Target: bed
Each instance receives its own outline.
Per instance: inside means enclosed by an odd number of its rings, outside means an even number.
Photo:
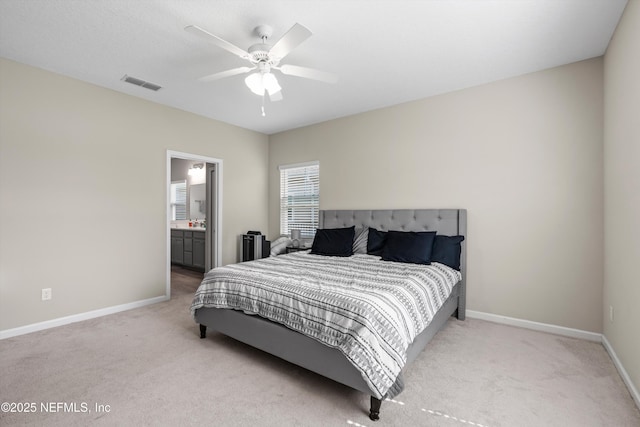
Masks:
[[[421,276],[445,275],[451,284],[446,286],[446,295],[439,287],[434,296],[440,294],[442,299],[432,313],[427,314],[426,328],[404,338],[409,341],[405,353],[399,356],[394,352],[396,347],[404,349],[393,334],[391,347],[377,347],[373,353],[387,357],[380,366],[394,365],[388,372],[378,366],[366,366],[368,360],[360,360],[361,349],[346,351],[341,338],[323,343],[313,327],[298,327],[298,323],[282,325],[278,316],[282,311],[281,306],[265,314],[245,301],[233,310],[213,303],[214,281],[224,282],[223,276],[236,278],[240,274],[245,274],[248,279],[266,287],[258,292],[269,293],[276,280],[282,282],[284,288],[296,290],[301,282],[310,279],[290,278],[278,269],[267,273],[259,269],[276,265],[285,270],[298,271],[308,264],[309,271],[305,276],[325,287],[321,282],[329,270],[349,272],[353,269],[353,277],[348,283],[357,283],[374,264],[372,255],[355,254],[350,257],[329,257],[300,252],[214,269],[207,274],[196,294],[191,308],[194,319],[200,326],[200,337],[204,339],[209,328],[338,382],[370,395],[370,419],[378,420],[382,401],[401,392],[403,387],[402,373],[443,326],[452,315],[463,321],[465,317],[466,275],[466,209],[405,209],[401,210],[320,210],[319,230],[339,231],[354,228],[355,241],[362,237],[361,231],[371,229],[384,233],[395,230],[409,234],[432,234],[436,232],[438,236],[463,236],[458,240],[459,264],[455,270],[437,263],[424,267],[431,269],[429,273],[419,272]],[[401,263],[380,261],[378,256],[374,262],[400,267],[403,271],[423,267]],[[327,264],[319,273],[311,271],[325,262],[338,264]],[[386,277],[384,272],[367,278],[365,282],[375,277]],[[250,279],[251,274],[247,269],[258,275]],[[305,307],[301,311],[315,312]],[[380,285],[388,287],[387,282]],[[371,335],[365,329],[364,334]]]

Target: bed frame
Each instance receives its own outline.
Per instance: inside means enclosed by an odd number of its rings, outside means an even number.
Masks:
[[[375,398],[359,372],[344,356],[338,349],[331,348],[313,339],[264,318],[229,309],[201,308],[195,312],[195,321],[200,324],[200,337],[205,339],[207,327],[345,385],[371,395],[370,420],[378,420],[382,400]],[[440,234],[465,236],[462,246],[460,270],[463,278],[453,289],[452,293],[429,325],[414,341],[408,349],[406,369],[427,344],[446,323],[450,316],[454,315],[460,320],[465,320],[466,292],[466,209],[429,209],[407,210],[320,210],[319,228],[370,227],[385,231],[389,230],[412,231],[436,231]]]

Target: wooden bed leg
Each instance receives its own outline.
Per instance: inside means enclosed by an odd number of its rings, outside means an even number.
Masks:
[[[207,329],[206,325],[201,324],[199,325],[200,331],[200,338],[202,339],[206,338],[206,329]]]
[[[373,396],[371,396],[370,403],[371,401],[371,405],[369,417],[372,421],[376,421],[379,420],[379,414],[382,402],[382,400],[378,399]]]

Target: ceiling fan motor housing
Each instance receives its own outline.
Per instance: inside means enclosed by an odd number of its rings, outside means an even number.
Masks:
[[[267,44],[263,43],[259,43],[253,45],[249,47],[248,51],[249,55],[249,59],[253,64],[265,63],[271,66],[276,66],[279,62],[279,58],[276,58],[269,55],[269,53],[271,46]]]

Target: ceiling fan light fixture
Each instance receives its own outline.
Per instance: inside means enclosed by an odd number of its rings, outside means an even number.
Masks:
[[[264,73],[262,72],[258,72],[250,75],[245,79],[245,83],[250,90],[255,94],[263,97],[266,90],[270,96],[280,91],[281,88],[277,81],[276,76],[269,72]]]
[[[261,73],[254,73],[249,75],[249,76],[245,78],[245,83],[248,88],[254,93],[261,96],[264,94],[264,87],[262,81]]]
[[[277,80],[274,74],[270,73],[266,73],[268,74],[263,74],[263,83],[266,90],[269,94],[270,95],[272,95],[278,92],[282,89]]]

